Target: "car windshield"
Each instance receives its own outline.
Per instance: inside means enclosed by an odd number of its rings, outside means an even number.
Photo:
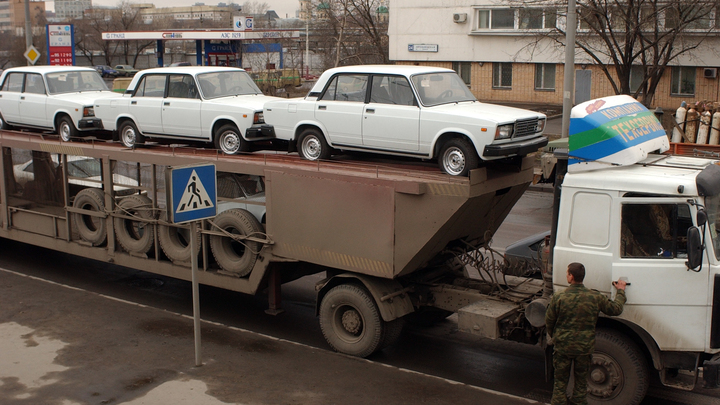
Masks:
[[[96,71],[68,71],[66,72],[48,73],[46,76],[48,87],[50,94],[56,94],[76,92],[87,91],[107,91],[108,89],[105,83]]]
[[[439,73],[420,74],[412,76],[412,80],[422,104],[426,106],[431,106],[450,103],[466,101],[478,101],[470,91],[467,86],[457,74],[453,72]]]
[[[261,91],[250,77],[245,71],[238,70],[236,71],[228,71],[199,74],[198,77],[199,84],[204,98],[208,99],[232,96],[241,95],[246,95],[261,94]]]

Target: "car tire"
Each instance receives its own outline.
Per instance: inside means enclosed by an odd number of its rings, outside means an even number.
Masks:
[[[380,349],[384,334],[383,327],[383,322],[376,304],[367,290],[363,287],[351,284],[341,284],[331,289],[321,300],[319,315],[321,330],[326,340],[333,349],[339,352],[358,357],[366,357]]]
[[[228,124],[222,126],[215,132],[214,139],[214,144],[217,149],[228,155],[233,155],[239,152],[246,152],[249,150],[249,146],[246,140],[244,140],[240,132],[235,125]]]
[[[474,147],[470,141],[464,138],[454,138],[447,141],[442,148],[438,160],[439,165],[441,170],[449,175],[458,176],[467,176],[469,171],[478,167],[480,159]]]
[[[215,260],[222,270],[233,274],[239,277],[243,277],[250,274],[257,260],[262,245],[258,242],[244,240],[240,243],[227,236],[214,235],[210,236],[210,247]],[[263,226],[249,211],[242,209],[231,209],[221,213],[213,220],[214,226],[227,233],[247,236],[264,232]]]
[[[307,129],[301,133],[297,141],[297,149],[300,156],[305,159],[313,161],[318,160],[325,160],[331,157],[332,153],[331,149],[322,133],[318,129],[312,128],[311,129]]]
[[[0,130],[11,130],[13,129],[12,126],[7,123],[2,115],[0,113]]]
[[[93,246],[101,246],[105,244],[107,240],[107,229],[106,218],[99,217],[77,213],[73,213],[72,216],[75,226],[81,239],[89,243]],[[103,213],[105,212],[104,194],[102,190],[97,188],[87,188],[80,191],[75,197],[73,203],[73,208],[82,209]]]
[[[144,136],[139,132],[135,124],[131,120],[126,120],[121,123],[119,127],[119,137],[121,142],[125,147],[130,148],[135,148],[135,146],[139,144],[143,144],[145,140]]]
[[[169,225],[160,225],[158,231],[158,240],[161,247],[166,256],[175,264],[190,264],[192,258],[191,247],[191,237],[190,230],[186,228]],[[194,254],[197,255],[200,249],[201,235],[199,232],[194,235],[196,248]],[[163,220],[167,220],[164,216]]]
[[[148,253],[154,245],[154,233],[152,223],[156,216],[152,206],[152,202],[148,197],[141,195],[132,195],[122,199],[117,205],[119,214],[125,217],[134,217],[138,220],[116,217],[114,220],[115,234],[119,243],[127,252],[140,255]]]
[[[78,131],[75,126],[71,118],[67,116],[62,116],[58,119],[57,128],[57,132],[63,142],[70,142],[72,138],[77,137],[78,135]]]

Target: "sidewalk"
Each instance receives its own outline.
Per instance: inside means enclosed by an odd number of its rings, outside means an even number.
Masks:
[[[0,369],[0,403],[5,405],[26,404],[41,405],[120,404],[131,405],[310,404],[317,405],[342,404],[346,405],[387,404],[519,405],[537,402],[310,347],[222,325],[202,322],[203,367],[194,368],[193,323],[192,318],[29,277],[0,269]]]

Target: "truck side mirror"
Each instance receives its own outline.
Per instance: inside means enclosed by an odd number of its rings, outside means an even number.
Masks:
[[[696,215],[696,220],[697,226],[702,226],[706,224],[707,222],[707,215],[706,211],[702,208],[699,208]]]
[[[687,233],[687,251],[688,259],[685,263],[689,270],[694,270],[702,264],[702,257],[703,249],[699,227],[692,227],[688,228]]]

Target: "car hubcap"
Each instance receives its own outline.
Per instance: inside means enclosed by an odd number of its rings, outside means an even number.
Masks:
[[[70,129],[68,124],[64,122],[62,122],[60,128],[60,135],[62,140],[65,141],[69,141],[70,139]]]
[[[322,148],[319,139],[313,136],[308,136],[303,140],[302,147],[303,155],[309,160],[317,160],[321,154]]]
[[[458,175],[462,173],[465,167],[465,157],[463,153],[460,149],[456,148],[449,148],[445,153],[443,157],[443,166],[448,174],[454,175]]]
[[[240,146],[240,142],[239,135],[234,132],[226,132],[221,135],[220,147],[222,151],[227,154],[234,154],[238,152]]]
[[[123,131],[122,137],[124,145],[128,147],[133,147],[135,144],[136,139],[136,135],[135,130],[131,127],[126,127]]]

